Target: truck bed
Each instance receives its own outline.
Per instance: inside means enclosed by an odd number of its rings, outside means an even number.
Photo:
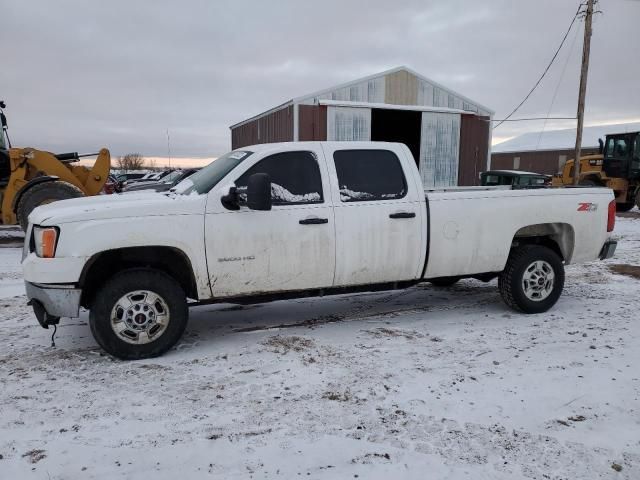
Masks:
[[[612,197],[611,190],[602,188],[566,188],[513,190],[501,187],[458,187],[425,191],[429,215],[429,254],[424,277],[429,278],[503,271],[512,242],[496,241],[496,239],[532,236],[536,233],[536,226],[561,239],[565,263],[590,261],[597,259],[601,247],[608,237],[607,228],[608,205]],[[439,255],[435,252],[452,252],[448,255]]]

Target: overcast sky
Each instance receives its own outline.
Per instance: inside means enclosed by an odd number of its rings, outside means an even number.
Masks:
[[[575,0],[361,1],[330,0],[180,1],[0,0],[0,99],[6,100],[13,145],[30,146],[56,151],[94,151],[106,145],[115,156],[137,151],[148,157],[167,155],[166,129],[170,130],[173,157],[215,157],[230,149],[230,125],[297,96],[404,64],[496,111],[496,118],[502,118],[523,98],[547,64],[569,24],[579,2]],[[601,13],[595,20],[585,122],[589,124],[640,121],[640,0],[600,0]],[[552,116],[575,116],[583,22],[579,22],[545,81],[516,117],[546,116],[557,87]],[[505,124],[494,131],[494,140],[542,128],[542,121]],[[575,126],[573,122],[548,122],[546,129]]]

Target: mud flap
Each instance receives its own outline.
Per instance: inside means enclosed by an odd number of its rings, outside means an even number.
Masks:
[[[611,240],[606,242],[602,248],[599,256],[600,260],[603,260],[608,259],[613,257],[617,246],[617,241],[613,240]]]
[[[38,300],[32,299],[28,303],[33,309],[37,319],[39,323],[43,328],[48,329],[50,325],[55,325],[59,324],[60,317],[56,317],[51,315],[47,313],[42,303]]]

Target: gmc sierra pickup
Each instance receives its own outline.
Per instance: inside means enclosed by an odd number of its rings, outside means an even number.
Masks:
[[[91,332],[100,346],[118,358],[133,359],[161,355],[179,341],[188,321],[188,305],[211,302],[246,303],[296,297],[404,287],[423,281],[446,287],[467,276],[487,281],[497,277],[500,293],[508,306],[523,313],[543,313],[555,304],[564,288],[564,264],[610,258],[617,244],[610,238],[615,219],[615,201],[611,190],[603,188],[571,188],[516,190],[481,188],[456,188],[424,192],[420,173],[408,148],[402,144],[367,142],[312,142],[271,144],[248,147],[225,154],[166,193],[148,193],[73,199],[41,207],[32,212],[25,242],[23,266],[27,295],[42,327],[58,324],[60,317],[77,317],[81,306],[89,310]]]

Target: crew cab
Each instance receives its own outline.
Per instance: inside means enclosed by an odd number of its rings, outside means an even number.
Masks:
[[[617,243],[611,237],[615,219],[613,191],[603,188],[565,188],[522,190],[482,187],[424,190],[420,172],[408,148],[404,144],[373,142],[298,142],[251,146],[225,154],[168,192],[105,196],[62,201],[37,208],[30,217],[22,263],[28,298],[42,327],[58,324],[60,317],[78,317],[81,306],[89,310],[90,327],[98,344],[115,357],[133,359],[161,355],[179,340],[187,324],[189,305],[213,302],[249,303],[286,298],[406,287],[425,280],[441,288],[468,276],[486,281],[497,278],[501,296],[509,307],[524,313],[541,313],[555,305],[564,286],[564,265],[612,257]]]

